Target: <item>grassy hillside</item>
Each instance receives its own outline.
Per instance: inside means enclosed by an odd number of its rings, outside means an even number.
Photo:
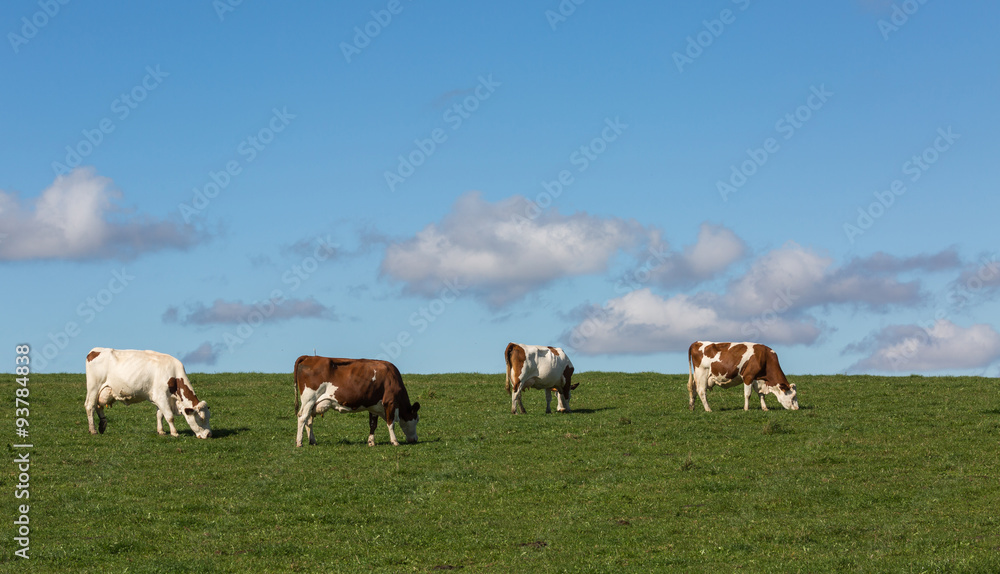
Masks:
[[[148,403],[110,408],[107,434],[89,436],[83,408],[84,375],[33,375],[31,379],[31,560],[13,557],[16,467],[6,463],[1,474],[6,523],[0,570],[23,572],[421,572],[456,569],[468,572],[845,572],[1000,572],[1000,386],[995,378],[796,376],[802,410],[786,412],[769,396],[770,412],[743,412],[740,389],[709,391],[713,413],[687,411],[686,375],[578,373],[572,415],[544,414],[544,392],[525,393],[527,415],[511,416],[502,375],[463,374],[403,376],[413,399],[421,401],[420,444],[391,447],[383,425],[376,435],[378,446],[367,448],[367,415],[330,413],[314,423],[318,446],[296,449],[291,375],[249,374],[191,375],[196,392],[211,405],[214,439],[198,441],[179,418],[180,438],[156,436],[154,407]],[[0,411],[0,428],[14,445],[14,377],[7,375],[0,385],[7,407]]]

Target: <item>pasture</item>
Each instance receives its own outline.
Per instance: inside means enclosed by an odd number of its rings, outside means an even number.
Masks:
[[[1000,566],[1000,386],[995,379],[959,377],[791,376],[799,391],[800,411],[785,411],[769,396],[770,412],[744,411],[740,389],[709,391],[712,413],[687,410],[686,375],[585,372],[576,375],[571,414],[544,414],[544,392],[531,390],[523,396],[528,415],[511,416],[502,374],[403,375],[411,398],[420,402],[419,444],[391,447],[381,422],[373,449],[367,446],[367,414],[328,414],[314,423],[318,446],[294,449],[294,400],[291,374],[191,374],[194,389],[211,407],[214,439],[197,440],[178,417],[179,438],[156,436],[154,407],[148,403],[110,408],[106,435],[88,435],[83,405],[84,375],[31,375],[31,560],[14,558],[12,517],[6,521],[0,569],[7,572],[510,572],[999,572]],[[7,407],[0,414],[8,444],[14,444],[14,376],[6,375],[0,385]],[[1,474],[5,516],[15,517],[16,467],[8,462]]]

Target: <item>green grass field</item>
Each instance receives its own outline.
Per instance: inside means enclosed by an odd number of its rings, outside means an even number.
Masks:
[[[192,374],[195,391],[211,405],[214,439],[198,441],[179,417],[180,438],[156,436],[154,407],[148,403],[110,408],[107,433],[91,437],[85,419],[83,374],[31,376],[31,560],[14,557],[17,469],[8,462],[2,474],[6,523],[0,569],[7,572],[419,572],[455,570],[470,572],[1000,572],[1000,387],[997,380],[968,377],[797,376],[800,411],[785,411],[769,396],[770,412],[744,411],[740,389],[709,391],[713,413],[687,410],[686,375],[591,373],[576,374],[571,414],[544,414],[544,392],[526,391],[527,415],[511,416],[501,374],[403,375],[412,399],[421,401],[420,444],[391,447],[384,425],[376,433],[377,447],[367,447],[367,415],[330,413],[314,423],[318,446],[296,449],[291,374]],[[7,407],[0,412],[0,428],[14,445],[14,376],[6,375],[0,385]]]

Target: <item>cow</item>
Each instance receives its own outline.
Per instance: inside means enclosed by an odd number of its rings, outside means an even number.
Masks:
[[[521,396],[526,388],[544,389],[546,394],[546,413],[551,413],[551,394],[553,390],[557,391],[557,412],[570,412],[569,404],[571,393],[578,385],[571,382],[574,366],[562,348],[509,343],[505,350],[506,376],[506,388],[511,397],[511,414],[518,414],[517,408],[526,415]]]
[[[749,400],[753,390],[758,393],[762,410],[768,410],[763,395],[774,394],[785,409],[798,410],[797,391],[795,384],[789,384],[779,364],[777,354],[770,348],[761,344],[749,342],[739,343],[696,341],[689,348],[688,358],[689,366],[689,409],[693,410],[696,391],[706,411],[711,412],[706,397],[706,391],[716,385],[727,388],[743,383],[745,397],[744,410],[749,410]]]
[[[93,417],[95,408],[100,419],[99,432],[103,434],[108,424],[103,409],[119,400],[127,405],[147,400],[157,407],[156,417],[158,434],[164,435],[162,422],[165,417],[171,436],[179,436],[173,421],[175,415],[182,414],[197,438],[206,439],[212,436],[210,425],[210,411],[205,401],[199,401],[195,394],[181,362],[172,356],[150,350],[122,350],[98,347],[91,350],[86,357],[87,392],[84,406],[87,414],[90,434],[98,434]]]
[[[368,445],[375,446],[374,434],[381,416],[387,423],[391,444],[399,446],[394,430],[394,422],[398,422],[408,443],[416,443],[418,439],[416,427],[419,420],[419,402],[411,403],[398,369],[390,362],[378,360],[334,358],[304,355],[296,359],[293,375],[296,393],[297,430],[296,446],[301,448],[304,428],[308,430],[309,445],[317,444],[312,427],[315,414],[321,415],[330,408],[343,413],[368,411],[370,430]]]

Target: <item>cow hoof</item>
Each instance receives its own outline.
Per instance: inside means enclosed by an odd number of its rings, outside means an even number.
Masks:
[[[157,432],[159,436],[164,436],[167,434],[164,431],[160,430],[158,430]]]
[[[107,426],[107,422],[106,419],[101,419],[99,423],[99,431],[102,435],[105,431]]]

